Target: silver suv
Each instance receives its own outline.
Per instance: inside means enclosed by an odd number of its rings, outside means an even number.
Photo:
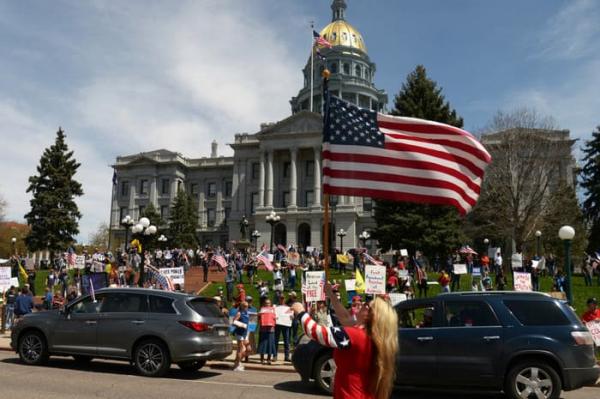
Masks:
[[[60,310],[27,314],[11,331],[11,347],[17,352],[24,363],[32,365],[44,364],[50,355],[70,355],[80,362],[88,362],[95,357],[130,361],[142,376],[162,376],[169,370],[171,363],[176,363],[180,368],[188,371],[199,370],[207,360],[216,360],[225,358],[232,353],[232,341],[228,332],[228,322],[214,301],[210,299],[180,293],[138,288],[106,288],[96,292],[95,299],[88,295],[75,300]]]

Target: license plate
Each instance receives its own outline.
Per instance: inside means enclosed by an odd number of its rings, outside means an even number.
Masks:
[[[218,335],[219,336],[224,336],[226,335],[226,331],[221,329],[219,329],[218,331],[217,329]]]

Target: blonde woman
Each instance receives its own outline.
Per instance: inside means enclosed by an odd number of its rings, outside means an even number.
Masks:
[[[394,309],[385,300],[378,298],[364,303],[354,320],[338,299],[332,290],[331,285],[327,284],[325,289],[342,327],[329,327],[319,326],[305,310],[301,303],[293,303],[292,309],[298,318],[306,335],[320,344],[334,348],[333,356],[337,366],[334,380],[333,395],[334,399],[388,399],[391,393],[395,376],[396,354],[398,350],[397,323],[397,315]]]

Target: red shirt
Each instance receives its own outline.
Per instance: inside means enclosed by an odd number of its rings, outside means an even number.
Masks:
[[[369,391],[373,369],[374,360],[373,357],[373,345],[371,340],[366,333],[365,329],[356,327],[344,327],[344,328],[350,339],[351,344],[349,349],[334,349],[333,353],[333,357],[337,366],[335,375],[333,399],[374,399],[374,394]]]
[[[600,309],[596,309],[593,311],[589,311],[589,310],[583,313],[582,318],[583,322],[587,323],[588,322],[599,319],[600,321]]]

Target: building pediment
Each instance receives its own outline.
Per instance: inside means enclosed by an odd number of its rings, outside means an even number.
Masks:
[[[262,137],[274,135],[305,133],[310,133],[321,132],[323,128],[322,121],[322,116],[319,114],[307,111],[301,111],[287,118],[272,124],[265,124],[257,135]]]

